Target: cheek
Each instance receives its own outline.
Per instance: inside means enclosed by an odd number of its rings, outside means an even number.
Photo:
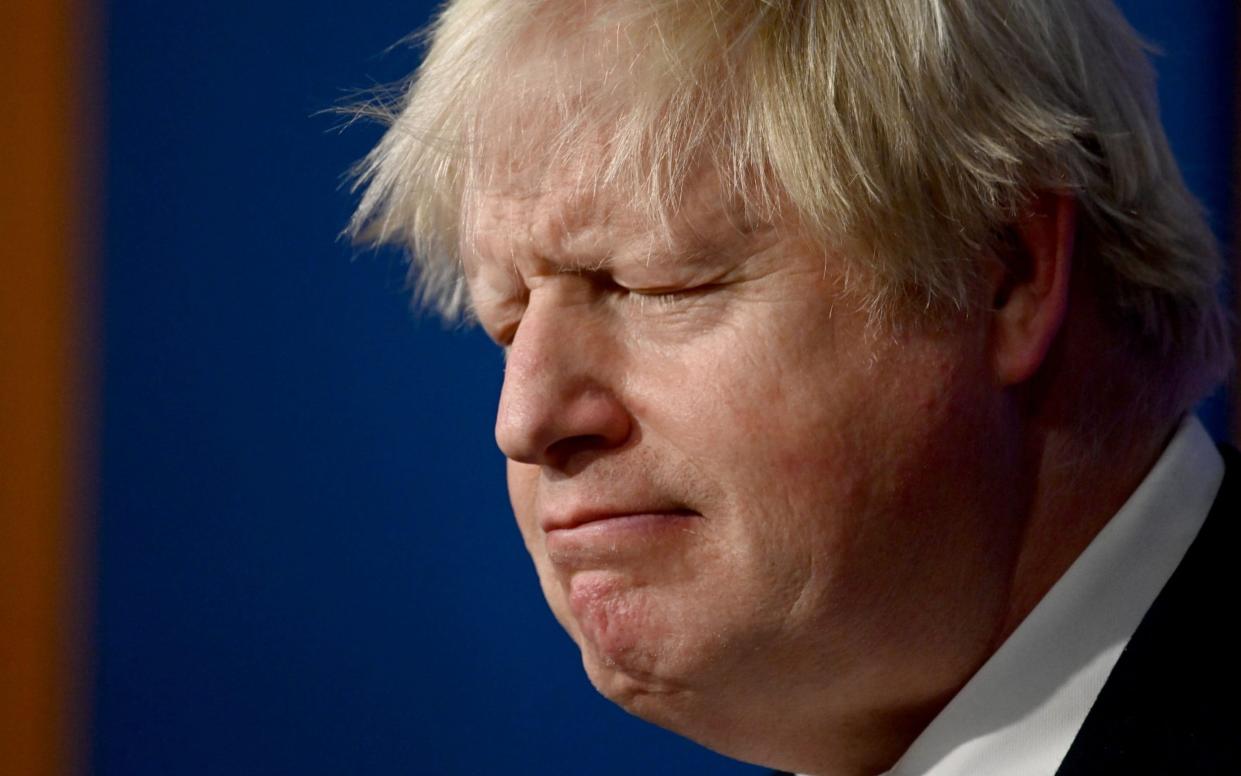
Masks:
[[[537,466],[508,461],[506,474],[510,503],[520,531],[528,551],[537,558],[536,548],[541,545],[541,537],[537,522],[537,515],[535,507],[539,470]]]
[[[769,332],[733,324],[696,339],[689,348],[649,352],[640,350],[627,355],[624,391],[629,408],[654,438],[655,445],[673,448],[689,461],[702,463],[704,478],[732,483],[750,467],[770,462],[751,453],[768,445],[768,434],[781,431],[781,416],[789,410],[785,387],[786,373],[794,369],[781,355]]]
[[[507,480],[511,505],[526,548],[534,564],[542,591],[554,616],[575,641],[580,641],[577,625],[570,615],[567,598],[564,591],[548,561],[542,533],[538,526],[535,505],[540,472],[538,466],[507,461]]]

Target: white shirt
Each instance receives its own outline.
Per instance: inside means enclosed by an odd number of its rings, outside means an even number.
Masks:
[[[1148,476],[1020,625],[916,739],[886,776],[1051,776],[1057,770],[1127,642],[1197,535],[1212,505],[1223,478],[1224,461],[1200,422],[1191,414],[1183,422]]]

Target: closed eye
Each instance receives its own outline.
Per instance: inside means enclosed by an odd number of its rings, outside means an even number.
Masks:
[[[722,287],[725,283],[712,281],[689,285],[645,286],[631,285],[618,279],[608,270],[579,270],[574,273],[587,278],[599,289],[608,294],[619,297],[625,301],[641,306],[653,302],[663,306],[674,306]]]
[[[683,287],[625,288],[629,300],[639,305],[650,303],[670,307],[689,302],[705,294],[720,288],[723,284],[715,283],[708,283],[695,286]]]

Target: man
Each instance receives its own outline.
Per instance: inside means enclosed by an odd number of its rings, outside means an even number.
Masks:
[[[447,314],[472,316],[507,352],[496,430],[516,517],[552,610],[576,643],[594,686],[629,711],[739,759],[806,774],[1234,772],[1230,715],[1214,699],[1231,695],[1236,673],[1222,658],[1219,608],[1201,609],[1221,573],[1233,518],[1216,501],[1225,465],[1188,408],[1221,377],[1228,360],[1213,241],[1177,172],[1156,117],[1148,68],[1137,38],[1107,0],[824,0],[680,1],[456,0],[433,25],[427,58],[360,174],[366,189],[353,229],[365,238],[411,245],[421,292]]]

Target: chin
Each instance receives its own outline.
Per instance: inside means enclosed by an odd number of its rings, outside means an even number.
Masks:
[[[717,629],[707,629],[681,615],[677,600],[665,600],[659,587],[615,588],[599,577],[590,584],[578,583],[569,598],[570,632],[580,648],[583,667],[594,688],[603,696],[639,718],[697,740],[703,738],[702,724],[720,711],[712,702],[720,687],[727,686],[727,655]]]
[[[755,689],[768,686],[763,676],[743,658],[760,655],[759,645],[772,643],[774,632],[741,618],[748,628],[737,624],[738,607],[723,605],[723,612],[698,603],[707,599],[701,593],[687,598],[678,585],[630,585],[630,579],[617,572],[590,572],[568,582],[554,585],[552,606],[581,651],[583,669],[597,692],[630,714],[726,755],[755,763],[772,754],[755,738],[756,702],[763,700]],[[717,589],[716,603],[729,598]]]
[[[599,656],[590,644],[582,645],[582,663],[588,678],[601,695],[629,713],[653,724],[686,735],[693,735],[685,728],[686,723],[701,715],[701,697],[688,683],[649,670],[649,655],[631,661],[632,653],[624,655],[625,660],[621,662]]]
[[[635,585],[626,575],[612,572],[587,572],[573,575],[566,586],[567,607],[574,626],[572,632],[582,651],[587,670],[597,687],[603,690],[600,680],[606,672],[614,672],[644,682],[655,682],[660,674],[660,666],[668,657],[667,643],[675,638],[668,628],[657,601],[657,592],[648,587]]]
[[[582,646],[583,665],[589,679],[600,694],[633,716],[684,737],[721,754],[748,762],[762,762],[771,755],[753,740],[753,719],[744,713],[738,714],[737,699],[719,692],[730,684],[727,676],[716,675],[710,680],[708,666],[681,655],[662,654],[664,661],[656,661],[658,672],[648,670],[649,656],[645,655],[635,665],[602,658],[587,644]],[[673,670],[689,670],[690,677],[670,675]]]
[[[600,657],[589,644],[581,649],[583,667],[591,683],[599,693],[613,702],[640,716],[639,710],[645,699],[664,697],[687,691],[683,686],[651,672],[645,666],[646,660],[632,661],[643,665],[636,666],[628,660],[620,661]]]
[[[675,613],[676,607],[665,600],[658,585],[640,585],[621,572],[593,571],[575,574],[558,592],[563,594],[563,606],[552,606],[565,612],[562,622],[581,650],[584,667],[592,683],[606,697],[627,707],[635,699],[645,695],[664,695],[683,692],[709,661],[695,635]]]

